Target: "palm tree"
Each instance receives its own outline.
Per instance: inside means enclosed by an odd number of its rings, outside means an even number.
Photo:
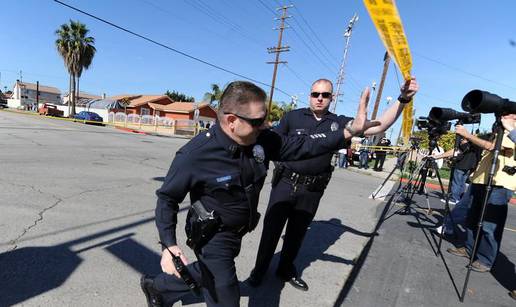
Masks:
[[[205,92],[203,100],[205,101],[209,101],[211,105],[215,101],[219,101],[221,97],[223,92],[221,90],[219,85],[217,84],[211,84],[211,92]],[[214,105],[211,106],[215,107]]]
[[[84,69],[89,69],[96,51],[94,44],[94,38],[87,35],[89,31],[86,26],[78,21],[70,20],[70,24],[64,24],[55,32],[58,37],[56,41],[56,46],[60,55],[63,57],[64,63],[70,75],[71,82],[69,94],[71,98],[72,108],[71,113],[72,117],[75,113],[76,98],[78,95],[78,83]]]
[[[68,110],[70,114],[70,104],[72,97],[71,88],[72,90],[72,72],[70,63],[71,61],[70,51],[71,47],[71,37],[70,28],[68,24],[62,24],[59,28],[55,33],[58,37],[55,43],[59,54],[60,54],[63,59],[66,68],[69,74],[69,78],[68,105],[69,107]]]

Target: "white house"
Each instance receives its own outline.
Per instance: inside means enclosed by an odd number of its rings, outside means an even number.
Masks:
[[[35,108],[38,94],[37,88],[37,84],[33,83],[23,82],[17,80],[13,88],[13,93],[11,98],[7,100],[8,107],[12,108],[27,109]],[[44,103],[59,104],[61,103],[61,94],[60,90],[54,87],[47,86],[39,84],[39,103],[42,104]]]
[[[106,97],[104,93],[102,96],[88,93],[80,91],[78,97],[76,97],[77,106],[80,103],[77,103],[82,101],[86,102],[95,99],[105,99]],[[70,103],[71,98],[68,92],[63,96],[62,103],[62,104],[67,105]]]

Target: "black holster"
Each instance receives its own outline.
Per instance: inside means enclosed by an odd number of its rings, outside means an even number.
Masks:
[[[200,201],[196,201],[191,206],[188,212],[185,229],[187,236],[187,245],[199,254],[202,248],[216,233],[220,231],[222,224],[220,217],[216,213],[215,211],[208,212]]]
[[[284,172],[285,167],[284,165],[280,163],[276,163],[273,172],[273,176],[271,182],[271,186],[274,187],[278,184],[282,176],[283,170]]]

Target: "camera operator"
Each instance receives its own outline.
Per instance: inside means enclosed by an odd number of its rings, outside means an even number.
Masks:
[[[506,130],[509,131],[509,137],[512,141],[516,143],[516,115],[513,114],[512,117],[506,117],[501,119],[503,125]],[[509,294],[512,298],[516,300],[516,289],[513,289]]]
[[[481,235],[476,256],[472,265],[472,270],[479,272],[490,272],[499,250],[508,209],[508,204],[516,187],[516,182],[513,171],[516,167],[515,146],[508,135],[513,134],[515,114],[502,115],[502,123],[505,128],[496,170],[494,174],[492,190],[489,196],[485,214],[485,219],[481,230]],[[471,198],[471,208],[468,214],[466,226],[467,238],[462,247],[448,249],[449,253],[459,256],[468,257],[472,252],[475,239],[475,234],[480,217],[490,169],[495,147],[495,141],[487,141],[469,133],[463,126],[456,126],[456,133],[486,151],[471,177],[472,184],[469,191]]]
[[[471,171],[474,170],[480,158],[482,150],[470,142],[466,139],[462,139],[459,144],[458,150],[451,149],[441,154],[433,155],[431,156],[435,159],[441,159],[450,158],[451,161],[455,169],[453,180],[451,183],[451,194],[449,199],[449,203],[454,205],[457,204],[465,190],[467,180]],[[443,198],[441,201],[446,202]]]
[[[456,205],[444,222],[444,234],[450,236],[454,235],[455,231],[455,226],[463,226],[469,209],[468,195],[466,195],[466,184],[471,173],[476,168],[482,152],[481,148],[473,144],[466,139],[461,139],[458,150],[456,150],[454,156],[454,149],[450,149],[446,153],[431,156],[435,159],[451,158],[455,168],[452,182],[450,182],[451,186],[451,194],[449,197],[449,204]],[[440,234],[442,225],[435,230]],[[440,200],[445,203],[445,198]],[[464,232],[462,227],[462,232]]]

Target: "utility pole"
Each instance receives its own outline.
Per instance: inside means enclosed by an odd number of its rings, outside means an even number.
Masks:
[[[373,110],[371,117],[371,121],[372,120],[376,119],[377,114],[381,97],[383,90],[384,85],[390,61],[390,57],[388,53],[389,52],[385,52],[384,59],[384,63],[383,70],[376,98]]]
[[[359,18],[356,12],[349,22],[347,29],[344,34],[346,40],[343,57],[339,70],[339,74],[337,78],[335,95],[333,105],[332,112],[335,113],[337,105],[339,98],[342,94],[340,93],[341,87],[342,82],[343,84],[344,76],[344,69],[347,59],[347,55],[350,43],[350,41],[354,24],[358,21]]]
[[[39,88],[39,81],[37,81],[36,86],[36,111],[38,111],[39,107],[39,97],[40,93]]]
[[[285,19],[292,17],[287,15],[287,9],[293,7],[293,5],[290,5],[277,8],[277,10],[283,10],[281,18],[275,18],[275,20],[280,20],[281,22],[279,28],[274,28],[274,30],[279,30],[279,34],[278,43],[276,47],[267,48],[269,54],[275,53],[275,62],[267,62],[267,64],[274,64],[274,67],[272,80],[269,101],[268,108],[269,116],[270,116],[274,91],[277,72],[277,66],[281,63],[286,64],[286,61],[279,61],[279,56],[281,52],[286,52],[290,50],[290,46],[282,46],[282,42],[283,30],[286,28],[285,23]]]

